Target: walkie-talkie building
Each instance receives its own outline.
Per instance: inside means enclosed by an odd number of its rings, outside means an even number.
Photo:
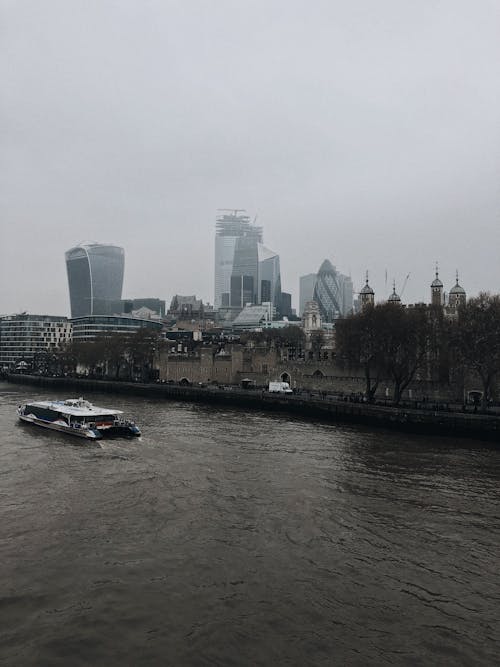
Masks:
[[[121,304],[124,270],[124,251],[121,247],[104,244],[93,243],[76,246],[65,253],[72,318],[93,315],[111,315],[121,311]]]

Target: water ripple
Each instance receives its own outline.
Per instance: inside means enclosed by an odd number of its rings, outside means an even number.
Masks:
[[[130,413],[143,428],[141,440],[115,440],[98,443],[74,442],[63,435],[17,426],[14,407],[30,394],[29,388],[0,385],[0,560],[0,663],[8,665],[300,665],[494,665],[500,652],[498,555],[500,544],[500,458],[498,450],[480,443],[417,437],[380,430],[309,423],[285,416],[122,397],[92,397]]]

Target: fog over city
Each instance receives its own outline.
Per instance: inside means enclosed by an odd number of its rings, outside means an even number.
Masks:
[[[0,312],[70,314],[64,251],[82,241],[110,242],[126,248],[124,297],[157,296],[168,301],[175,293],[194,294],[213,303],[215,219],[219,208],[242,208],[264,228],[264,242],[280,254],[282,287],[293,295],[293,307],[298,307],[299,275],[316,272],[325,257],[353,280],[356,292],[363,284],[366,269],[378,300],[390,295],[393,278],[399,291],[409,273],[403,302],[427,301],[436,260],[446,291],[454,284],[456,269],[468,294],[500,290],[500,4],[495,0],[393,0],[365,1],[181,0],[0,0],[2,27],[0,46],[1,177],[0,188],[1,239]]]

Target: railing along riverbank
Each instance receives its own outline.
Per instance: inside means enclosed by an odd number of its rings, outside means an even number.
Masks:
[[[238,408],[286,412],[297,416],[328,421],[354,423],[396,429],[416,433],[478,438],[500,443],[500,416],[457,412],[446,412],[347,402],[329,397],[320,397],[304,395],[278,394],[232,387],[223,388],[212,386],[204,387],[154,383],[145,383],[60,377],[54,377],[8,374],[5,378],[8,382],[42,387],[47,389],[76,391],[80,396],[92,392],[111,393],[160,398],[170,400],[209,403],[232,406]]]

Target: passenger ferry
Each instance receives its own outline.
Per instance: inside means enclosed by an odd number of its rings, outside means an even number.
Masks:
[[[133,421],[122,419],[123,412],[119,410],[97,407],[82,398],[74,399],[30,402],[20,405],[17,410],[20,420],[47,428],[94,440],[110,436],[140,436],[140,431]]]

